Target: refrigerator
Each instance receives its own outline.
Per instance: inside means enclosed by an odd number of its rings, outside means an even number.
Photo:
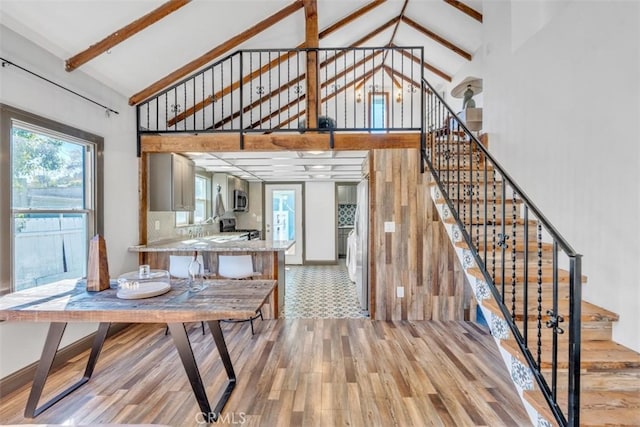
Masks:
[[[368,180],[365,179],[357,184],[357,206],[354,220],[355,248],[355,275],[356,289],[361,309],[367,316],[369,312],[369,270],[368,254],[369,232],[368,228],[369,222],[369,189]]]

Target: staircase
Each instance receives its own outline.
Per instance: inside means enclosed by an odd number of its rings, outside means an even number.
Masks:
[[[612,324],[619,319],[617,314],[581,299],[581,286],[587,286],[587,278],[580,273],[580,255],[576,254],[489,154],[485,145],[472,136],[432,88],[427,100],[427,136],[423,151],[425,161],[433,176],[432,195],[478,302],[481,313],[499,344],[503,358],[534,424],[538,426],[563,425],[640,425],[640,354],[612,341]]]

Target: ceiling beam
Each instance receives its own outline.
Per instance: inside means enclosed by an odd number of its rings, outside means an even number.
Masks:
[[[198,58],[188,63],[152,84],[146,88],[132,96],[129,100],[129,105],[135,105],[149,97],[167,86],[206,65],[213,60],[251,38],[302,8],[305,5],[300,1],[295,1],[279,11],[219,45]]]
[[[242,113],[246,113],[253,109],[258,107],[262,103],[269,99],[279,94],[305,79],[306,74],[301,74],[300,76],[284,84],[277,89],[264,96],[243,108]],[[335,82],[340,78],[347,74],[366,62],[371,61],[377,56],[381,54],[383,50],[378,50],[346,68],[331,78],[321,84],[321,89]],[[216,129],[239,117],[241,111],[237,111],[218,122],[212,127]],[[305,114],[307,110],[301,110],[301,114]]]
[[[452,6],[476,20],[482,23],[483,21],[483,15],[471,7],[458,0],[443,0],[448,4]]]
[[[393,83],[398,89],[402,89],[402,85],[399,82],[395,77],[396,76],[387,69],[390,67],[386,66],[384,68],[386,73],[391,79]]]
[[[344,91],[348,88],[356,85],[360,81],[364,79],[364,81],[372,74],[379,70],[382,66],[381,64],[373,69],[365,73],[359,78],[355,77],[352,81],[339,88],[339,89],[324,97],[322,99],[321,103],[323,103],[338,95],[340,93]],[[306,111],[302,110],[295,115],[279,123],[276,129],[280,128],[294,120],[301,115]],[[294,101],[277,111],[279,112],[295,104],[298,101]],[[265,118],[255,125],[264,123],[263,122],[267,120]]]
[[[374,37],[396,23],[401,17],[397,16],[388,21],[367,34],[355,42],[350,45],[351,48],[358,47],[370,39]],[[347,50],[342,50],[341,52],[327,59],[320,64],[320,68],[324,67],[330,63],[336,61],[340,58],[346,54]]]
[[[318,85],[318,50],[313,51],[307,51],[306,58],[306,71],[307,76],[306,81],[307,123],[309,128],[317,128],[318,99],[317,95]],[[302,0],[304,4],[305,18],[305,43],[307,48],[318,48],[319,42],[317,0]]]
[[[274,97],[305,79],[306,74],[301,74],[300,76],[284,84],[275,90],[246,106],[242,109],[242,113],[246,113],[255,108],[267,100]],[[221,120],[214,124],[213,129],[217,129],[222,126],[226,124],[240,116],[240,111],[235,111],[233,114],[229,115]]]
[[[320,39],[321,39],[354,21],[368,12],[372,10],[382,4],[386,2],[386,0],[375,0],[360,8],[346,17],[324,29],[319,35]]]
[[[216,100],[225,95],[238,88],[240,84],[237,81],[217,93],[213,96],[208,97],[168,121],[167,126],[170,127],[183,120],[187,117],[204,108],[212,103],[214,99]],[[330,33],[344,26],[386,1],[387,0],[378,0],[364,6],[344,19],[334,24],[327,29],[322,31],[318,36],[321,39]],[[242,84],[246,84],[259,75],[278,64],[288,59],[296,53],[288,52],[273,60],[258,70],[246,76],[242,80]],[[296,48],[301,49],[305,47],[305,43],[302,43]],[[332,30],[327,32],[328,29]]]
[[[408,82],[414,86],[414,87],[419,88],[421,87],[421,83],[416,81],[400,72],[386,65],[384,65],[384,70],[391,75],[396,76],[397,76],[401,79]]]
[[[105,38],[81,52],[73,56],[65,61],[65,67],[66,71],[70,72],[103,53],[170,14],[182,7],[192,0],[170,0],[159,7],[114,32]]]
[[[376,72],[383,68],[382,64],[375,67],[367,72],[362,76],[361,77],[359,83],[356,84],[355,89],[356,91],[362,88],[368,79],[372,77]]]
[[[452,77],[446,73],[434,66],[424,61],[412,54],[403,49],[398,49],[399,52],[404,56],[412,60],[416,63],[422,66],[430,71],[435,74],[450,82],[452,81]],[[391,44],[390,47],[397,48],[399,47],[394,44]]]
[[[420,24],[412,20],[406,16],[402,16],[402,21],[407,24],[411,27],[420,32],[449,49],[466,59],[470,61],[472,59],[472,55],[456,45],[433,32],[434,31],[429,30]]]

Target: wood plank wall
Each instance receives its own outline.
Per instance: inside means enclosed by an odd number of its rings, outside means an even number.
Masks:
[[[429,193],[431,176],[427,171],[421,175],[419,165],[419,151],[415,149],[388,149],[384,150],[372,150],[370,176],[370,222],[372,241],[370,245],[370,267],[375,305],[375,312],[371,314],[376,320],[475,320],[475,307],[470,288]],[[395,222],[395,232],[384,232],[384,224],[391,221]],[[404,286],[404,298],[398,298],[396,292],[397,286]]]

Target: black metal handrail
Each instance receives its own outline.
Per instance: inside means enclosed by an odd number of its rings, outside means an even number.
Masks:
[[[426,132],[429,143],[424,145],[423,156],[474,260],[495,301],[556,420],[561,425],[579,425],[581,301],[581,256],[574,250],[472,132],[429,83],[423,79],[423,84],[430,90],[426,96]],[[568,366],[566,406],[560,403],[557,372],[561,364]],[[568,319],[559,313],[559,288],[564,281],[569,283]],[[569,322],[568,354],[559,354],[558,336],[563,334],[562,322]],[[551,334],[551,348],[547,348],[543,339],[543,318]],[[530,336],[529,316],[534,318],[535,343]],[[550,370],[541,362],[548,352],[551,359]],[[543,230],[549,237],[551,245],[545,244],[542,239]],[[534,297],[536,303],[532,317],[529,301]],[[530,280],[535,279],[535,293],[530,292]],[[561,261],[565,261],[568,273],[560,267]],[[534,236],[530,236],[532,221],[535,225]],[[551,252],[551,260],[544,257],[545,252]],[[533,278],[532,267],[537,270],[537,277]],[[510,256],[511,266],[507,265],[506,256]],[[560,252],[564,254],[564,259],[559,261]],[[510,290],[505,284],[510,280]],[[510,268],[511,276],[506,276]]]
[[[315,48],[239,50],[167,88],[137,106],[138,134],[157,133],[265,132],[310,131],[422,131],[423,118],[420,114],[423,98],[419,92],[424,70],[413,65],[423,60],[423,47],[357,47],[353,48]],[[317,85],[315,89],[318,99],[316,122],[334,124],[328,128],[321,127],[309,128],[302,121],[309,115],[306,111],[307,56],[312,53],[317,56]],[[362,97],[374,96],[384,91],[387,116],[376,116],[377,112],[369,109],[370,102]],[[381,122],[373,126],[372,121]]]

